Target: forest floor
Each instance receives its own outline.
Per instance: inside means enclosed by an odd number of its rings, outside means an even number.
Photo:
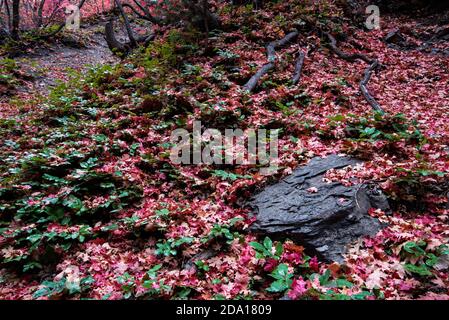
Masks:
[[[57,45],[44,54],[32,53],[16,59],[16,65],[6,60],[0,103],[0,133],[4,142],[0,147],[0,299],[133,299],[138,298],[179,299],[267,299],[286,297],[293,299],[449,299],[447,174],[449,170],[449,65],[447,41],[436,41],[430,49],[414,50],[425,42],[419,36],[435,33],[442,25],[429,18],[418,24],[416,18],[401,16],[383,16],[381,30],[367,31],[344,20],[340,9],[330,4],[324,8],[320,4],[300,5],[291,0],[257,11],[242,7],[232,11],[223,4],[217,5],[225,29],[205,40],[203,34],[189,30],[162,28],[153,43],[120,62],[111,55],[96,26],[90,27],[86,50]],[[375,183],[390,197],[393,212],[369,211],[387,226],[375,236],[364,238],[350,247],[344,264],[327,263],[309,255],[300,244],[289,240],[276,241],[247,232],[254,219],[243,203],[263,185],[279,180],[314,157],[345,153],[364,160],[362,165],[328,172],[327,179],[348,184],[363,182]],[[262,177],[255,166],[181,166],[169,162],[170,134],[176,128],[192,129],[192,122],[198,118],[210,128],[250,128],[283,129],[279,141],[279,173]],[[359,91],[359,84],[367,65],[362,61],[347,61],[334,54],[325,38],[310,29],[300,29],[298,39],[275,51],[275,67],[263,77],[252,94],[241,88],[267,60],[265,44],[282,38],[307,17],[319,17],[315,23],[335,35],[341,50],[377,58],[382,66],[373,74],[367,88],[387,114],[375,113]],[[393,48],[384,41],[388,33],[398,28],[410,48]],[[299,85],[291,83],[299,51],[306,55]]]

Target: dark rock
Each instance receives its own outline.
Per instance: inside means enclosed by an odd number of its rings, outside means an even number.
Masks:
[[[391,45],[399,47],[405,49],[409,49],[410,45],[407,41],[405,37],[403,36],[399,30],[400,29],[396,29],[388,33],[384,40],[387,43]]]
[[[439,257],[438,258],[436,263],[433,268],[439,271],[444,271],[449,269],[449,255],[443,255]]]
[[[356,185],[347,187],[337,182],[327,183],[323,181],[324,174],[331,168],[341,168],[361,162],[348,157],[340,157],[336,155],[332,155],[325,158],[313,158],[309,164],[296,170],[292,174],[276,184],[269,186],[253,197],[249,204],[253,209],[256,219],[250,230],[257,233],[273,236],[275,238],[289,238],[302,244],[311,255],[315,254],[320,258],[326,261],[342,262],[346,245],[363,236],[369,235],[373,236],[382,228],[382,224],[375,218],[371,217],[367,213],[370,208],[378,208],[389,212],[389,206],[386,198],[380,191],[369,185]],[[315,193],[310,192],[309,187],[314,187],[319,190]]]
[[[211,258],[217,255],[219,252],[216,251],[212,249],[208,249],[206,250],[201,252],[197,254],[191,258],[183,265],[183,269],[190,269],[195,267],[195,262],[197,261],[206,260]]]

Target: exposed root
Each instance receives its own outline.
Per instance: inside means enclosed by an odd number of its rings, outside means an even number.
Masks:
[[[275,50],[286,45],[299,35],[298,31],[293,31],[288,34],[283,38],[269,43],[266,49],[267,51],[267,57],[269,62],[263,65],[250,79],[243,87],[246,91],[252,92],[256,88],[257,84],[261,77],[270,71],[275,65],[276,56],[275,55]]]
[[[155,36],[153,35],[140,36],[140,37],[134,40],[135,44],[131,42],[122,43],[116,39],[114,32],[114,22],[115,20],[113,16],[105,26],[105,38],[109,48],[113,53],[119,56],[125,56],[129,53],[135,48],[138,44],[146,46],[153,40]]]
[[[131,48],[130,44],[121,43],[121,42],[117,40],[114,34],[114,18],[111,18],[109,22],[105,25],[105,38],[109,48],[115,54],[127,54]]]
[[[293,75],[292,84],[294,85],[298,84],[300,80],[305,57],[305,53],[301,51],[299,51],[299,53],[295,66],[294,77]]]
[[[374,72],[379,66],[379,64],[378,60],[372,60],[372,62],[366,69],[364,73],[364,76],[360,83],[360,89],[363,95],[367,101],[371,106],[373,109],[383,114],[385,113],[378,103],[369,92],[367,88],[367,85],[371,77],[373,71]]]
[[[434,34],[427,39],[423,44],[417,45],[408,41],[402,34],[399,29],[394,29],[388,33],[384,40],[389,46],[391,48],[401,51],[409,51],[414,50],[419,51],[424,53],[439,54],[445,56],[449,56],[449,50],[445,49],[441,49],[433,47],[434,44],[443,41],[447,40],[449,33],[449,27],[443,27],[436,30]]]
[[[348,54],[344,52],[337,47],[337,42],[335,38],[330,34],[325,32],[324,35],[326,35],[330,42],[330,45],[333,51],[341,58],[348,61],[353,62],[359,59],[369,64],[371,64],[373,59],[372,59],[367,56],[363,54],[358,53],[352,54]]]
[[[270,62],[268,63],[263,65],[250,79],[244,86],[243,88],[248,91],[251,92],[256,88],[257,84],[261,77],[267,73],[274,67],[274,63]]]
[[[386,113],[372,95],[368,92],[367,86],[372,74],[375,70],[379,68],[379,62],[377,59],[373,59],[363,54],[358,53],[352,54],[348,54],[344,52],[337,47],[337,43],[335,38],[331,34],[327,33],[323,33],[329,39],[332,50],[341,58],[348,61],[352,62],[357,60],[361,60],[369,64],[364,73],[364,76],[360,83],[360,89],[367,102],[368,102],[373,109],[383,114]]]

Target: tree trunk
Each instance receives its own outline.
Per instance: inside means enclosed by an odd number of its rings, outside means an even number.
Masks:
[[[12,27],[11,34],[12,38],[16,40],[19,38],[20,18],[20,0],[13,0],[12,7]]]
[[[46,0],[41,0],[38,10],[37,23],[37,27],[40,28],[42,26],[43,22],[43,9],[46,2]]]
[[[120,1],[121,0],[115,0],[115,2],[124,20],[125,26],[127,31],[131,46],[133,46],[133,47],[137,46],[137,43],[133,35],[133,33],[127,16],[123,9],[122,5]]]
[[[129,48],[124,44],[118,41],[115,36],[114,31],[114,18],[111,18],[109,22],[105,25],[105,35],[106,41],[110,50],[114,53],[117,54],[125,54],[127,53]]]
[[[8,31],[10,32],[12,28],[12,22],[10,9],[9,7],[8,0],[5,0],[5,8],[7,16],[7,21]]]

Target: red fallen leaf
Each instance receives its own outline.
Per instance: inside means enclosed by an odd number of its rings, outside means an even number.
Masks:
[[[297,245],[293,243],[286,243],[285,245],[284,243],[284,248],[286,251],[290,251],[295,252],[301,254],[303,253],[304,249],[304,247],[299,245]]]
[[[278,260],[272,258],[268,258],[264,266],[264,271],[268,272],[272,272],[275,269],[279,262]]]
[[[338,278],[338,277],[340,274],[341,268],[339,264],[337,263],[333,263],[329,265],[328,268],[330,270],[333,277]]]
[[[318,260],[316,256],[315,256],[309,261],[309,265],[310,269],[314,271],[314,272],[318,272],[319,270],[319,265]]]
[[[297,299],[298,298],[306,293],[308,289],[307,286],[307,282],[302,279],[304,278],[300,277],[296,279],[294,279],[292,284],[291,289],[288,293],[289,298],[293,299]]]

